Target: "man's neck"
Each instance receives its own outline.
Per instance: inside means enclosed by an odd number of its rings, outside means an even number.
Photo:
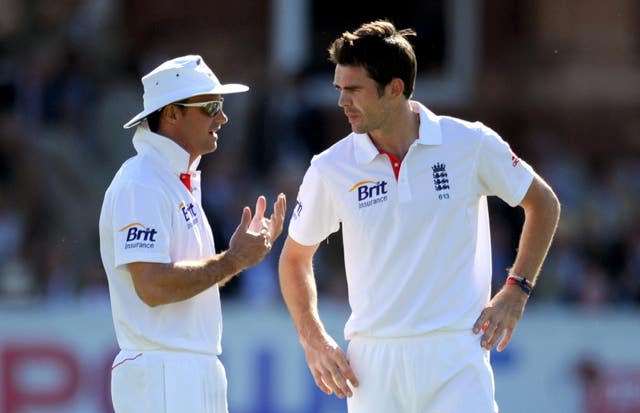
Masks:
[[[380,151],[391,153],[400,159],[403,159],[409,148],[418,137],[419,131],[419,114],[412,111],[408,101],[405,107],[399,112],[397,116],[392,117],[385,127],[380,129],[369,132],[369,137]]]

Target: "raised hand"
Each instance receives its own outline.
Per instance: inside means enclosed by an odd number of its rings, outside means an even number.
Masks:
[[[229,244],[229,249],[227,252],[239,265],[240,269],[244,269],[261,261],[271,248],[270,237],[267,229],[259,230],[258,234],[249,228],[254,220],[252,220],[252,214],[249,207],[244,207],[241,221],[231,238]]]
[[[241,221],[231,238],[229,245],[229,250],[227,253],[237,260],[241,267],[244,268],[254,265],[262,260],[267,253],[271,250],[272,244],[279,236],[282,232],[284,219],[286,211],[286,200],[285,195],[281,193],[274,204],[274,211],[268,220],[264,216],[267,202],[265,196],[259,196],[256,201],[255,212],[253,216],[249,207],[244,207]]]
[[[271,245],[275,242],[281,234],[283,230],[283,225],[286,212],[286,198],[284,194],[280,193],[273,205],[273,212],[268,219],[264,217],[266,206],[266,199],[263,195],[257,199],[255,213],[249,226],[249,231],[255,234],[259,234],[268,233]]]

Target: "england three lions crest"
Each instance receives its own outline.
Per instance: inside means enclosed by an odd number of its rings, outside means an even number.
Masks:
[[[446,164],[439,162],[431,166],[433,172],[432,175],[433,176],[434,188],[440,200],[449,199],[448,189],[450,189],[450,185],[448,175],[446,169]]]

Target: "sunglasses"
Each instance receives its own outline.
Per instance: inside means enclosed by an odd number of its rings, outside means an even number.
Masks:
[[[223,109],[223,103],[224,99],[222,97],[218,100],[192,103],[172,103],[175,105],[186,107],[200,107],[208,116],[213,117],[217,115],[217,113]]]

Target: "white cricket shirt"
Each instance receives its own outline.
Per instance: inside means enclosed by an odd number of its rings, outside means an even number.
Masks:
[[[289,236],[302,245],[315,245],[342,226],[349,301],[352,312],[345,327],[346,339],[357,336],[374,337],[401,337],[419,335],[439,329],[470,329],[490,296],[491,266],[490,234],[486,196],[495,194],[512,206],[519,204],[531,184],[534,173],[531,167],[512,153],[509,146],[493,131],[479,122],[471,123],[449,117],[437,116],[416,101],[411,104],[420,117],[419,137],[411,146],[402,162],[397,181],[388,157],[380,153],[366,134],[352,133],[312,159],[301,185],[289,228]]]
[[[200,158],[189,168],[189,154],[173,141],[139,126],[133,138],[133,143],[138,154],[125,162],[115,176],[105,195],[99,222],[101,256],[108,279],[113,319],[118,342],[122,350],[143,350],[164,349],[190,351],[217,355],[221,353],[221,307],[218,286],[214,286],[187,300],[150,308],[138,297],[126,264],[134,262],[148,262],[165,263],[206,258],[216,253],[211,229],[201,206],[200,175],[196,169]],[[179,175],[188,171],[191,176],[191,193],[181,181]]]

